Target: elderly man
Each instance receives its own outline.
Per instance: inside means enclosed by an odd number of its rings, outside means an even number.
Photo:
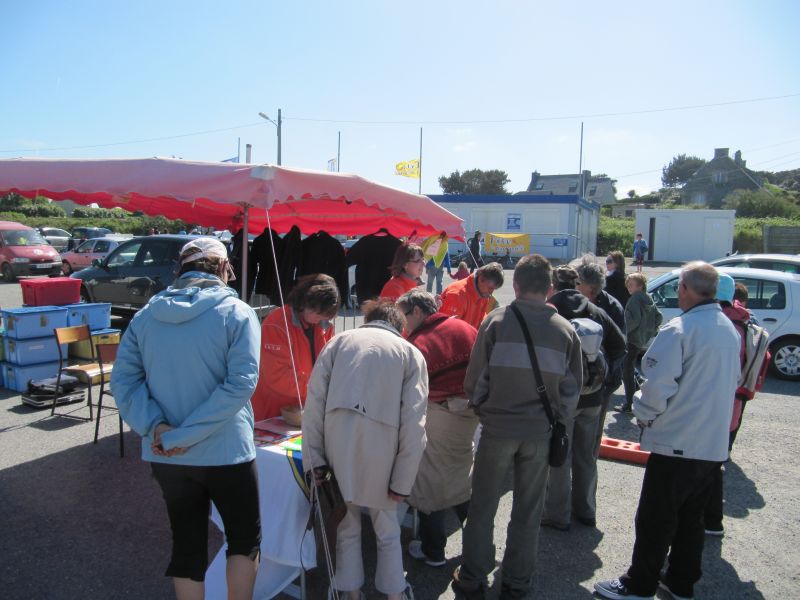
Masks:
[[[313,471],[316,480],[324,479],[331,469],[338,480],[348,510],[337,530],[335,581],[341,598],[359,600],[364,579],[361,545],[361,508],[368,508],[378,546],[375,587],[390,600],[413,600],[413,594],[404,577],[397,505],[410,495],[425,445],[424,423],[428,388],[428,377],[423,354],[399,335],[406,325],[403,313],[392,301],[365,303],[365,325],[337,335],[322,350],[312,372],[303,419],[303,463],[306,471]]]
[[[500,496],[509,470],[513,470],[514,484],[511,517],[502,565],[502,599],[507,600],[522,598],[530,591],[537,551],[538,536],[547,480],[551,427],[535,380],[523,331],[514,311],[518,311],[531,335],[545,388],[556,419],[563,423],[574,413],[582,383],[582,361],[579,339],[573,327],[546,302],[551,286],[551,267],[547,259],[538,254],[521,258],[515,267],[513,282],[516,299],[508,308],[494,310],[482,324],[468,367],[464,387],[479,417],[483,429],[475,460],[471,501],[463,537],[462,564],[454,574],[453,588],[465,598],[482,599],[486,597],[487,576],[495,567],[494,522]]]
[[[678,304],[684,312],[661,329],[643,359],[644,382],[633,403],[633,411],[642,430],[641,447],[651,452],[645,472],[636,518],[636,536],[630,568],[619,579],[597,582],[594,587],[601,597],[612,599],[650,599],[661,586],[675,598],[693,598],[693,586],[700,577],[704,535],[703,513],[711,490],[715,472],[728,455],[728,430],[739,373],[739,337],[734,327],[715,300],[719,276],[712,266],[699,261],[686,264],[681,273],[678,290]],[[660,574],[669,551],[669,568]]]
[[[466,519],[471,491],[471,474],[473,462],[473,440],[478,421],[464,393],[464,379],[471,352],[478,332],[468,323],[437,311],[436,299],[430,293],[415,288],[399,298],[398,305],[407,318],[406,339],[421,351],[426,361],[429,380],[428,406],[425,426],[427,439],[426,447],[409,501],[419,512],[419,540],[413,540],[409,545],[409,555],[433,567],[440,567],[446,564],[444,551],[446,543],[445,518],[447,511],[452,507],[461,523]]]
[[[441,295],[441,312],[461,319],[478,329],[487,314],[493,310],[498,304],[496,300],[492,295],[495,290],[501,288],[504,282],[503,268],[499,263],[493,262],[479,268],[465,279],[450,284]]]
[[[604,290],[605,282],[605,275],[603,271],[603,267],[597,264],[594,255],[589,254],[582,256],[578,264],[574,266],[579,276],[579,280],[576,285],[576,289],[598,307],[604,310],[611,318],[621,331],[625,332],[624,313],[624,308],[616,298]]]

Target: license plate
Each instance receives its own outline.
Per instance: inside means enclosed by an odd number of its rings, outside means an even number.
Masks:
[[[38,264],[32,265],[35,267],[33,268],[42,269],[49,269],[53,268],[53,265],[48,263],[46,264]]]

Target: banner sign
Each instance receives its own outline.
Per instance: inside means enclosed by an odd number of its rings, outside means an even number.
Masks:
[[[553,246],[558,247],[567,247],[568,245],[568,238],[553,238]]]
[[[418,179],[420,178],[420,162],[418,158],[413,160],[407,161],[397,163],[395,167],[395,174],[406,177]]]
[[[523,256],[530,253],[530,234],[486,233],[485,251],[486,255],[497,254],[501,256],[505,255],[507,250],[514,256]]]

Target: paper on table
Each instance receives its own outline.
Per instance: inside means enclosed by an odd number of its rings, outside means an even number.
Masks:
[[[260,431],[268,432],[284,436],[294,436],[302,434],[302,430],[288,424],[281,416],[271,418],[262,420],[255,423],[255,429],[257,433]]]

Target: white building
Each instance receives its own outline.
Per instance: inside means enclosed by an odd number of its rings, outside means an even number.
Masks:
[[[671,262],[682,262],[694,260],[710,261],[724,256],[732,251],[734,231],[735,210],[706,210],[636,209],[636,233],[642,233],[649,246],[648,260]]]
[[[507,233],[530,234],[530,252],[540,254],[548,258],[567,262],[587,252],[595,252],[599,217],[599,204],[582,199],[575,195],[532,195],[522,194],[489,196],[445,194],[428,196],[433,200],[463,219],[468,239],[477,229],[484,233]],[[461,247],[455,243],[451,243],[451,251],[458,251]]]

